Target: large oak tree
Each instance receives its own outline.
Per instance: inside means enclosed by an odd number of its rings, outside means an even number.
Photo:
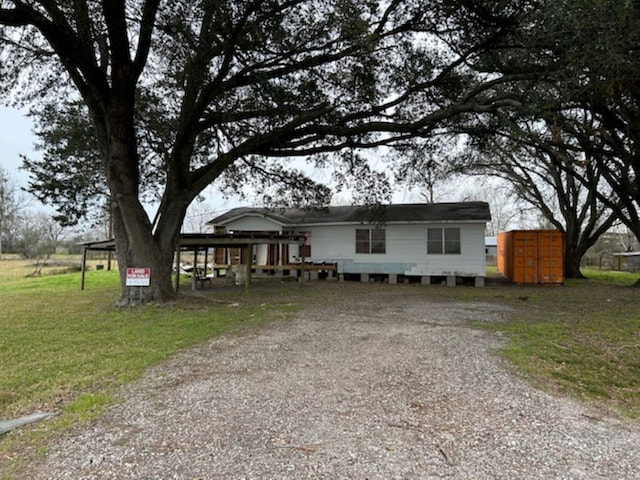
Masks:
[[[163,1],[159,0],[1,0],[0,5],[0,92],[34,107],[36,115],[44,115],[45,107],[66,112],[75,101],[87,108],[97,152],[79,162],[90,162],[89,172],[99,168],[106,179],[114,222],[119,266],[146,266],[152,269],[151,287],[145,291],[145,300],[170,298],[174,294],[170,280],[173,254],[187,207],[205,187],[229,173],[234,180],[254,174],[305,181],[299,172],[287,177],[281,165],[271,160],[304,156],[325,159],[323,155],[340,151],[348,169],[367,173],[356,150],[394,143],[413,136],[428,136],[441,121],[465,113],[487,112],[514,102],[512,95],[498,96],[495,84],[521,78],[523,74],[479,77],[468,68],[468,61],[515,26],[520,7],[503,10],[501,2],[392,0],[388,1],[244,0]],[[143,207],[141,186],[148,179],[160,201],[153,221]],[[467,43],[457,42],[458,31],[473,21],[483,25]],[[140,298],[125,287],[122,268],[122,305]]]
[[[583,278],[580,267],[583,256],[614,223],[618,217],[610,205],[615,204],[617,196],[604,178],[605,174],[597,163],[586,162],[581,145],[592,140],[583,136],[569,138],[567,132],[560,133],[555,122],[549,123],[542,110],[536,110],[534,118],[521,111],[511,112],[509,116],[499,115],[484,123],[476,123],[474,128],[469,128],[469,150],[460,157],[458,167],[470,174],[497,176],[509,182],[515,196],[537,209],[548,223],[565,234],[564,251],[565,276],[572,278]],[[584,113],[581,122],[587,130],[591,125],[588,114]],[[601,197],[607,197],[607,203],[601,202]],[[573,118],[576,124],[579,118]]]
[[[640,239],[640,122],[639,107],[640,65],[638,54],[640,46],[640,4],[637,0],[588,2],[583,0],[565,0],[547,8],[548,23],[538,33],[538,38],[545,37],[544,44],[558,66],[546,80],[555,93],[555,98],[547,97],[540,107],[545,113],[553,112],[550,123],[554,142],[567,157],[579,160],[559,163],[565,172],[578,180],[623,223]],[[593,187],[593,171],[609,186],[604,189]],[[556,16],[550,13],[555,6]]]
[[[640,3],[634,0],[621,1],[599,0],[544,0],[537,3],[525,18],[501,40],[500,48],[486,49],[471,61],[472,68],[489,76],[526,74],[526,80],[504,86],[521,101],[517,108],[488,115],[461,116],[451,122],[450,131],[468,135],[478,155],[467,155],[466,169],[500,176],[511,181],[520,196],[537,207],[552,224],[566,233],[565,263],[568,276],[581,276],[580,261],[586,250],[617,220],[624,222],[640,240],[640,220],[638,214],[640,202],[640,118],[638,114],[640,77],[638,54],[640,46]],[[474,25],[470,25],[461,39],[473,38]]]

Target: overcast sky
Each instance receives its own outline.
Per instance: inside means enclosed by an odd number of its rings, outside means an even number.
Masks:
[[[24,188],[28,184],[29,174],[20,168],[21,163],[20,154],[26,155],[31,158],[36,158],[39,153],[34,151],[33,146],[35,137],[32,131],[33,123],[22,111],[0,106],[0,166],[8,173],[10,178]],[[245,200],[235,199],[223,200],[218,192],[208,190],[204,194],[208,200],[204,209],[218,213],[242,204],[254,204],[249,199]],[[394,196],[393,203],[419,202],[423,200],[413,192],[408,192],[403,189],[398,189]],[[333,203],[350,203],[349,193],[345,192],[333,198]],[[40,210],[41,204],[34,199],[32,205]],[[446,197],[437,201],[452,201]],[[313,175],[317,179],[318,171]]]
[[[37,158],[39,152],[34,152],[33,145],[36,139],[33,133],[33,123],[24,113],[18,110],[0,106],[0,165],[8,174],[10,179],[15,182],[21,187],[26,187],[29,179],[29,173],[20,168],[22,162],[20,155],[25,155],[30,158]],[[227,209],[236,206],[237,200],[233,201],[217,200],[215,207],[216,213],[221,213]],[[30,206],[37,210],[49,210],[43,205],[31,196]]]
[[[33,124],[21,111],[0,106],[0,166],[8,173],[10,178],[18,183],[22,186],[26,186],[28,179],[28,175],[26,171],[19,169],[21,163],[20,154],[24,154],[33,159],[36,155],[33,151],[34,136],[32,133]]]

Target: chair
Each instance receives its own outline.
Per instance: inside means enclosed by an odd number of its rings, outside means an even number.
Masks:
[[[208,285],[210,289],[212,286],[212,281],[211,277],[206,274],[206,268],[196,267],[194,270],[196,285],[199,284],[203,289],[206,282]]]

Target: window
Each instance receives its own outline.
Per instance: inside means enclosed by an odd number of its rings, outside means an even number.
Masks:
[[[382,254],[386,253],[386,235],[384,229],[370,229],[371,235],[371,253],[375,253]]]
[[[370,253],[370,238],[369,230],[357,229],[356,232],[356,253]]]
[[[311,257],[311,232],[307,231],[302,231],[297,234],[305,237],[305,243],[299,247],[299,257],[307,259]]]
[[[461,254],[461,249],[460,228],[444,228],[444,254]]]
[[[461,250],[460,229],[458,228],[430,228],[427,232],[427,254],[460,254]]]
[[[443,229],[439,228],[429,228],[427,234],[427,254],[443,254]]]
[[[356,253],[365,254],[382,254],[386,253],[386,235],[384,229],[376,228],[378,229],[356,229]]]

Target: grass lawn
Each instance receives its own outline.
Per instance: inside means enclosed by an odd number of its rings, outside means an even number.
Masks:
[[[330,301],[332,295],[343,295],[348,289],[328,281],[325,289],[280,287],[273,291],[253,291],[247,296],[241,286],[232,296],[212,291],[206,295],[184,295],[170,305],[153,305],[132,309],[114,308],[119,292],[117,273],[92,269],[88,272],[85,291],[79,289],[80,273],[72,273],[25,278],[30,268],[13,259],[0,262],[0,420],[40,411],[56,412],[54,419],[0,437],[0,478],[11,478],[24,460],[35,454],[53,437],[73,425],[94,417],[116,402],[119,386],[138,378],[151,365],[186,347],[223,334],[233,334],[287,317],[307,303]],[[420,289],[420,295],[459,301],[489,302],[509,307],[505,322],[479,326],[498,332],[509,340],[503,354],[537,387],[597,403],[630,418],[640,420],[640,288],[629,287],[639,276],[614,272],[584,271],[591,279],[567,281],[565,286],[531,287],[488,283],[487,288],[396,285],[387,288]]]
[[[0,478],[5,478],[20,465],[20,459],[31,453],[48,438],[76,423],[97,416],[116,401],[118,387],[139,377],[147,367],[188,346],[203,342],[215,336],[258,326],[267,321],[285,318],[294,308],[291,303],[263,299],[259,294],[247,297],[241,288],[235,298],[216,299],[200,296],[181,298],[171,305],[124,309],[114,308],[119,292],[117,272],[90,270],[87,274],[85,291],[80,291],[80,274],[46,275],[36,278],[25,278],[23,273],[31,271],[29,266],[19,267],[20,260],[0,261],[0,420],[40,411],[57,413],[53,419],[0,438]]]
[[[585,269],[586,280],[567,280],[563,287],[505,287],[503,299],[516,306],[509,321],[482,327],[500,331],[508,337],[508,343],[503,353],[521,372],[540,388],[573,396],[588,402],[593,402],[631,418],[640,420],[640,289],[631,286],[640,275],[621,272],[605,272]]]

